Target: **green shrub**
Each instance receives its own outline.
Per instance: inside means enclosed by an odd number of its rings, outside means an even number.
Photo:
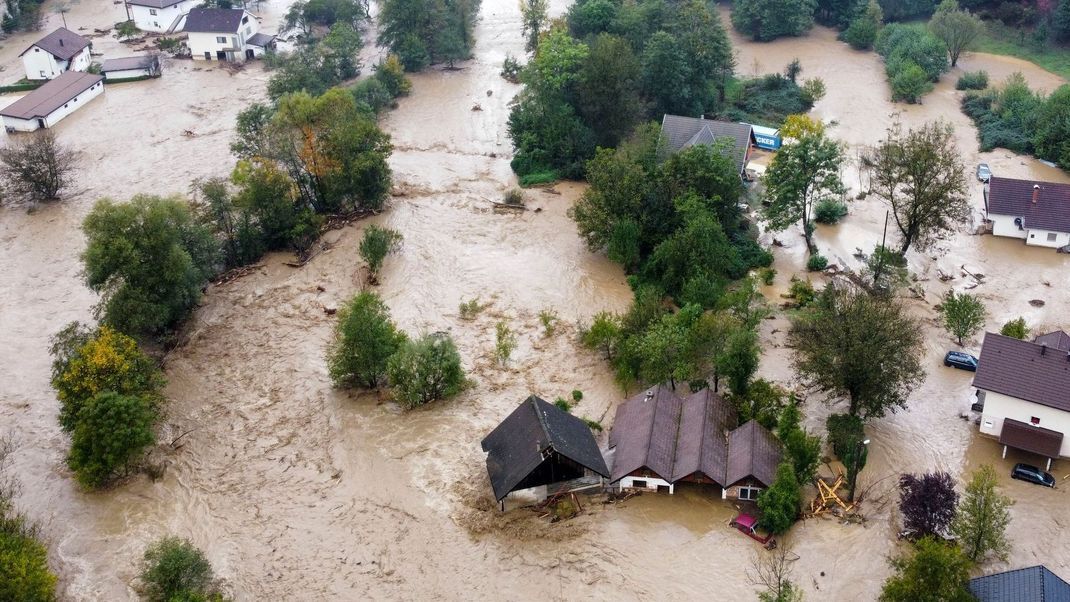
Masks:
[[[965,73],[957,80],[956,87],[957,90],[982,90],[988,87],[988,76],[987,72],[983,70]]]
[[[789,461],[784,461],[777,468],[773,483],[759,494],[757,504],[761,514],[759,518],[759,526],[778,536],[788,531],[798,517],[801,500],[800,491],[793,464]]]
[[[774,268],[768,267],[764,267],[759,269],[759,279],[764,285],[769,286],[773,284],[777,272]]]
[[[574,402],[578,403],[583,399],[583,395],[582,391],[578,390],[574,390],[571,392],[571,396]]]
[[[153,427],[158,415],[153,403],[142,397],[108,392],[102,392],[87,400],[78,415],[78,420],[71,437],[71,446],[66,463],[75,473],[77,480],[86,487],[96,488],[104,485],[127,470],[155,440]]]
[[[592,430],[598,432],[602,432],[604,429],[600,422],[590,419],[583,418],[585,424]]]
[[[386,373],[388,361],[407,339],[406,335],[398,330],[390,318],[389,310],[376,293],[364,292],[355,296],[339,312],[339,319],[335,329],[335,338],[328,353],[327,363],[330,376],[334,384],[341,387],[356,386],[371,388],[377,387]]]
[[[544,335],[548,337],[553,336],[556,330],[556,326],[559,321],[557,314],[554,310],[541,310],[538,315],[540,321],[544,329]]]
[[[824,270],[828,264],[827,258],[819,254],[813,254],[808,259],[806,267],[809,272],[816,272]]]
[[[406,408],[411,409],[433,401],[450,397],[460,392],[466,386],[467,382],[458,351],[452,339],[444,333],[427,334],[414,341],[406,341],[396,353],[389,359],[387,371],[389,381],[393,389],[395,399]]]
[[[371,225],[365,231],[359,246],[359,253],[368,265],[369,273],[369,280],[373,283],[377,282],[385,258],[388,254],[397,250],[403,238],[400,233],[392,229]]]
[[[1028,336],[1029,330],[1023,317],[1019,317],[1009,321],[1002,326],[1000,334],[1018,339],[1023,340]]]
[[[478,298],[474,298],[468,301],[462,301],[459,306],[459,314],[462,320],[473,320],[484,308],[480,303]]]
[[[218,596],[213,583],[213,570],[205,554],[188,541],[173,537],[165,537],[154,543],[145,551],[139,576],[141,584],[140,591],[143,600],[150,602],[166,602],[204,600],[211,600],[213,596]]]
[[[856,50],[866,50],[872,47],[882,26],[883,14],[880,5],[874,0],[869,0],[865,10],[855,18],[840,37]]]
[[[623,338],[623,324],[620,316],[606,311],[596,314],[590,327],[585,329],[581,333],[581,342],[586,348],[600,350],[607,360],[612,360],[616,355]]]
[[[816,297],[816,293],[812,283],[808,280],[803,280],[796,277],[792,276],[789,289],[789,296],[795,301],[797,306],[801,308],[806,307],[813,303]]]
[[[524,194],[522,190],[515,188],[506,192],[503,196],[502,202],[507,205],[522,206],[524,205]]]
[[[835,224],[847,214],[848,210],[846,204],[840,201],[833,199],[824,199],[817,204],[814,209],[814,218],[816,222],[824,224]]]
[[[11,508],[11,491],[0,490],[0,600],[16,602],[52,602],[57,599],[55,589],[57,578],[49,569],[46,549],[39,539],[39,529]]]
[[[572,404],[562,397],[557,397],[554,401],[554,405],[558,408],[565,412],[571,412]]]
[[[505,321],[499,321],[496,326],[495,357],[498,363],[503,365],[508,363],[512,353],[515,349],[517,344],[517,340],[516,336]]]
[[[516,58],[508,54],[504,60],[500,74],[502,78],[512,83],[519,83],[519,77],[523,67]]]
[[[918,103],[920,98],[932,90],[933,85],[921,67],[911,61],[907,61],[892,75],[891,84],[893,100],[906,102],[912,104]]]
[[[551,170],[525,174],[519,177],[519,183],[521,187],[530,187],[554,183],[560,179],[558,172]]]

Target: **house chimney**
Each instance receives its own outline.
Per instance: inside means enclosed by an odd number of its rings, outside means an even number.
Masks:
[[[1046,343],[1042,343],[1041,346],[1041,354],[1042,356],[1046,354],[1046,351],[1047,347]]]
[[[64,42],[62,38],[61,38],[57,41],[59,41],[59,44],[61,47],[64,46]]]
[[[1040,188],[1039,184],[1034,184],[1033,188],[1032,203],[1036,204],[1038,200],[1040,189]]]

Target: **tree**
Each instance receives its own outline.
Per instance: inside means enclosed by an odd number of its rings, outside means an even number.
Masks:
[[[21,139],[13,139],[4,147],[0,149],[0,179],[8,194],[33,202],[45,201],[58,199],[61,192],[69,185],[76,161],[77,154],[65,146],[60,144],[51,130],[43,130]]]
[[[785,68],[784,72],[784,76],[793,83],[797,83],[797,79],[803,70],[802,64],[798,58],[794,58]]]
[[[801,602],[803,598],[802,590],[790,580],[792,570],[790,563],[794,561],[794,554],[790,547],[781,545],[777,547],[775,551],[768,553],[758,553],[753,556],[751,564],[752,570],[747,572],[747,577],[750,584],[763,588],[758,594],[759,602]]]
[[[295,187],[292,181],[274,162],[256,159],[239,161],[231,175],[231,180],[238,188],[233,198],[233,206],[241,212],[238,227],[238,239],[244,255],[243,261],[250,262],[261,256],[249,247],[256,245],[266,250],[278,250],[291,248],[301,253],[309,249],[319,234],[322,220],[306,206],[302,206],[297,202]]]
[[[890,561],[895,573],[885,581],[879,600],[883,602],[969,602],[974,600],[968,589],[970,563],[957,546],[946,544],[931,537],[924,537],[916,543],[912,552]]]
[[[821,459],[821,437],[811,435],[800,425],[801,415],[796,402],[793,398],[781,412],[777,426],[777,437],[784,446],[787,460],[791,462],[796,478],[799,484],[812,482]]]
[[[0,437],[0,599],[22,602],[53,602],[57,599],[55,590],[58,577],[49,570],[46,547],[41,540],[40,527],[16,509],[14,499],[21,488],[21,483],[15,475],[10,472],[10,455],[16,450],[10,439]]]
[[[598,144],[605,147],[616,147],[622,139],[629,135],[642,115],[644,107],[639,94],[641,66],[628,43],[620,37],[602,33],[591,42],[586,60],[579,71],[576,83],[580,112],[594,133]]]
[[[922,68],[912,61],[905,61],[892,77],[890,83],[892,90],[893,101],[902,101],[912,104],[920,103],[920,98],[932,90],[933,86],[928,76]]]
[[[140,32],[133,20],[127,20],[116,24],[115,29],[115,36],[121,40],[136,37]]]
[[[763,179],[766,188],[765,199],[768,205],[764,210],[764,215],[773,231],[783,230],[795,222],[801,222],[807,246],[811,254],[816,251],[812,239],[812,208],[822,200],[839,198],[846,190],[839,175],[844,156],[842,144],[830,139],[823,133],[806,133],[795,142],[782,147],[773,160]]]
[[[538,47],[540,36],[547,21],[548,0],[519,0],[519,4],[523,23],[523,34],[525,37],[525,47],[528,53],[534,53]]]
[[[205,600],[213,600],[212,596],[219,596],[214,585],[213,569],[205,554],[188,540],[183,540],[176,537],[164,537],[148,547],[144,554],[139,575],[141,597],[148,602],[167,602]]]
[[[972,474],[959,505],[957,514],[951,526],[951,531],[957,538],[966,556],[973,562],[978,562],[991,553],[1002,560],[1006,559],[1010,546],[1006,539],[1006,528],[1010,521],[1009,507],[1013,504],[1012,500],[1001,493],[998,486],[998,476],[990,465],[983,465]]]
[[[857,476],[865,466],[868,458],[868,448],[865,444],[864,424],[861,418],[847,414],[831,414],[826,421],[827,437],[835,455],[839,458],[846,469],[846,475],[850,488],[848,497],[853,501]]]
[[[944,325],[948,332],[957,338],[958,345],[962,346],[964,338],[972,337],[985,323],[986,313],[984,306],[976,296],[968,293],[955,294],[954,290],[949,290],[943,301],[940,310],[944,320]]]
[[[128,335],[157,335],[176,325],[190,313],[201,297],[201,292],[217,265],[217,245],[206,228],[195,222],[187,204],[179,198],[137,195],[128,203],[119,204],[107,199],[99,200],[82,224],[88,244],[82,256],[88,287],[102,296],[94,311],[108,325]]]
[[[944,43],[950,58],[951,68],[955,67],[962,52],[969,49],[978,36],[984,31],[984,24],[979,17],[975,16],[967,10],[960,9],[957,0],[942,0],[929,23],[929,30]]]
[[[864,11],[851,21],[849,26],[842,35],[844,40],[853,48],[857,50],[868,50],[873,46],[883,22],[883,12],[879,3],[875,0],[869,0]]]
[[[952,477],[946,472],[936,471],[918,476],[913,474],[902,474],[899,479],[900,498],[899,508],[903,518],[903,527],[911,538],[919,538],[928,536],[943,537],[948,534],[948,530],[955,516],[958,497]]]
[[[94,331],[74,321],[52,338],[50,352],[53,358],[51,385],[55,388],[60,404],[59,422],[65,432],[72,432],[86,403],[96,395],[108,391],[126,395],[135,395],[156,401],[165,383],[164,376],[154,361],[141,351],[134,340],[105,325]]]
[[[388,254],[397,250],[402,240],[402,235],[395,230],[388,228],[383,228],[376,225],[370,225],[365,231],[359,246],[359,253],[368,265],[370,282],[376,283],[385,258]]]
[[[1001,329],[1000,334],[1006,336],[1012,337],[1023,341],[1028,335],[1030,330],[1022,316],[1005,323]]]
[[[79,414],[71,436],[71,447],[66,461],[81,485],[91,488],[101,487],[125,470],[143,454],[144,450],[156,442],[153,427],[157,417],[157,413],[153,403],[144,397],[133,395],[124,395],[110,391],[97,394],[85,402]]]
[[[613,360],[620,344],[622,335],[621,330],[622,326],[620,316],[607,311],[602,311],[595,315],[590,326],[581,332],[581,341],[587,348],[600,350],[606,360]]]
[[[1060,42],[1065,42],[1070,41],[1070,0],[1059,0],[1056,8],[1052,15],[1052,31],[1056,40]]]
[[[779,386],[764,379],[758,378],[749,384],[746,396],[731,395],[731,400],[735,408],[741,425],[753,419],[767,429],[771,430],[777,427],[778,421],[785,406],[784,399],[786,392]]]
[[[340,310],[335,332],[335,338],[330,348],[327,361],[330,376],[336,386],[362,386],[368,388],[376,388],[386,373],[389,360],[408,339],[391,321],[388,308],[375,293],[364,292],[357,295]]]
[[[746,397],[751,378],[758,367],[760,356],[757,333],[751,329],[741,328],[734,331],[727,339],[726,347],[716,360],[719,375],[726,377],[733,396]]]
[[[396,353],[388,361],[387,372],[390,384],[393,388],[395,398],[406,408],[411,409],[433,401],[450,397],[460,392],[467,384],[460,357],[452,338],[444,334],[428,334],[414,341],[406,341]]]
[[[700,89],[695,88],[698,82],[693,81],[687,55],[682,40],[665,31],[657,31],[651,36],[642,53],[642,87],[645,97],[651,100],[652,104],[651,110],[653,114],[672,114],[685,115],[694,114],[701,111]]]
[[[870,296],[866,293],[848,290],[829,284],[822,293],[815,304],[793,321],[788,340],[795,351],[794,366],[814,386],[830,395],[849,397],[849,415],[867,418],[883,417],[886,412],[905,407],[910,392],[923,381],[925,373],[920,364],[922,348],[921,327],[897,301]]]
[[[1063,169],[1070,168],[1070,86],[1064,85],[1056,89],[1043,103],[1036,115],[1033,139],[1036,155],[1055,162]]]
[[[801,500],[798,481],[796,479],[794,468],[790,461],[784,461],[777,468],[773,483],[759,494],[757,505],[761,514],[759,520],[759,526],[773,534],[778,535],[787,532],[797,519]]]
[[[816,0],[735,0],[731,16],[732,23],[736,30],[751,36],[756,41],[768,41],[784,36],[799,36],[806,32],[813,25]]]
[[[479,7],[479,0],[387,0],[381,4],[378,19],[380,26],[378,40],[380,46],[387,47],[399,57],[406,70],[417,71],[434,62],[446,61],[450,63],[468,56],[474,43],[473,30]]]
[[[919,129],[903,133],[901,124],[897,119],[889,129],[887,137],[863,161],[869,174],[872,192],[889,204],[901,239],[899,251],[903,255],[912,246],[920,250],[927,250],[943,234],[968,217],[970,210],[964,166],[955,141],[953,127],[943,122],[929,123]]]
[[[640,368],[637,375],[643,382],[650,383],[669,382],[675,390],[677,382],[686,383],[698,377],[701,370],[696,363],[691,328],[701,313],[701,308],[690,304],[674,314],[663,314],[646,329],[636,340],[636,353]]]

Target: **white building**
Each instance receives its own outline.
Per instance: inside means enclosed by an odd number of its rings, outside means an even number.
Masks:
[[[87,71],[91,63],[89,40],[61,26],[23,51],[21,55],[27,79],[34,80],[43,80],[52,79],[67,71]]]
[[[178,31],[183,17],[193,8],[200,3],[195,0],[127,0],[126,7],[128,17],[140,30],[161,33],[171,33]]]
[[[274,36],[258,33],[258,22],[249,12],[241,9],[205,9],[195,8],[189,11],[182,27],[188,36],[187,44],[194,60],[242,61],[261,56],[266,50],[274,47]]]
[[[69,71],[63,73],[6,107],[0,110],[0,114],[5,128],[9,132],[18,131],[27,132],[50,127],[104,92],[103,76],[93,74]]]
[[[973,385],[978,389],[978,399],[982,406],[979,432],[999,439],[1004,448],[1004,457],[1009,446],[1047,458],[1049,469],[1051,460],[1061,457],[1070,457],[1070,440],[1064,439],[1064,433],[1070,432],[1070,335],[1060,330],[1037,337],[1034,342],[1024,341],[993,333],[986,332]]]
[[[985,192],[987,219],[992,225],[992,233],[997,236],[1013,237],[1025,240],[1026,244],[1056,248],[1070,246],[1070,185],[992,176]]]
[[[129,80],[152,77],[158,77],[161,73],[161,67],[159,55],[143,55],[105,60],[101,67],[101,73],[108,82]]]

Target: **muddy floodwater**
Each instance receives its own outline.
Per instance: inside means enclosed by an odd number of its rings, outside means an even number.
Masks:
[[[236,111],[263,96],[267,75],[257,63],[235,72],[191,61],[169,61],[160,80],[117,85],[54,128],[62,140],[81,151],[80,168],[70,199],[29,214],[23,206],[0,208],[0,366],[0,424],[20,445],[14,469],[25,485],[19,502],[45,529],[65,600],[132,600],[137,561],[148,542],[167,533],[187,537],[204,549],[236,600],[665,598],[752,600],[745,574],[758,547],[726,526],[735,509],[698,491],[683,489],[676,497],[647,495],[613,506],[592,505],[576,520],[550,525],[524,510],[500,514],[492,500],[478,441],[531,392],[549,399],[583,390],[577,413],[609,425],[621,394],[602,359],[576,346],[577,326],[598,311],[626,309],[631,296],[620,267],[585,249],[565,211],[584,190],[578,183],[525,192],[530,212],[497,214],[490,204],[515,184],[505,126],[509,101],[520,89],[497,76],[505,55],[523,55],[519,12],[514,0],[483,0],[474,59],[455,71],[432,70],[413,77],[413,93],[381,121],[393,140],[394,192],[386,213],[325,236],[329,249],[301,269],[289,267],[283,254],[268,256],[253,274],[210,290],[187,330],[188,342],[165,358],[171,403],[161,442],[189,433],[160,453],[168,468],[157,483],[140,476],[105,493],[80,492],[62,463],[67,441],[55,422],[57,403],[48,384],[48,338],[70,320],[89,320],[95,298],[80,280],[81,220],[98,197],[186,193],[194,178],[226,175],[234,163],[228,149]],[[869,489],[863,526],[818,519],[801,522],[787,540],[797,553],[793,576],[813,599],[874,600],[896,547],[893,483],[898,472],[943,469],[958,475],[987,461],[1006,473],[1014,460],[958,416],[970,404],[970,374],[942,368],[940,358],[954,344],[938,325],[933,305],[948,287],[972,288],[989,306],[989,330],[1020,314],[1036,329],[1070,327],[1069,257],[1014,241],[970,235],[965,227],[927,254],[909,256],[924,298],[909,301],[926,326],[928,380],[912,397],[909,409],[870,427],[871,454],[859,486]],[[362,229],[373,222],[403,233],[402,251],[388,259],[378,291],[407,332],[450,331],[475,385],[456,399],[404,414],[372,394],[346,395],[331,389],[323,357],[334,320],[326,313],[366,285],[356,249]],[[1004,150],[978,154],[973,125],[959,112],[954,71],[918,107],[892,104],[877,55],[853,51],[818,27],[808,37],[758,45],[733,36],[741,73],[777,71],[798,56],[806,77],[822,77],[829,92],[813,109],[852,150],[877,142],[897,110],[908,127],[941,117],[953,125],[968,169],[985,160],[997,174],[1069,182],[1062,172]],[[1043,564],[1070,578],[1070,535],[1065,530],[1066,489],[1044,490],[1007,479],[1007,490],[1015,499],[1011,558],[985,570]],[[885,208],[872,199],[854,202],[842,225],[818,228],[817,243],[834,264],[856,267],[855,250],[869,251],[880,240]],[[780,316],[764,324],[762,376],[796,387],[783,337],[789,323]],[[1022,61],[972,53],[959,70],[986,68],[996,79],[1021,70],[1033,86],[1050,91],[1062,80]],[[773,302],[806,260],[798,231],[777,233],[776,282],[766,292]],[[65,15],[71,29],[105,28],[124,18],[122,5],[84,0]],[[495,324],[504,320],[518,333],[519,346],[507,368],[492,362]],[[36,36],[19,34],[0,45],[1,80],[21,77],[18,55]],[[106,33],[94,39],[94,50],[109,59],[132,52]],[[819,430],[831,408],[812,395],[806,405],[807,425]],[[287,1],[261,4],[262,30],[274,31]],[[474,320],[461,320],[457,304],[477,297],[486,307]],[[545,336],[537,314],[555,310],[561,321],[554,336]],[[857,169],[849,167],[847,182],[860,191]],[[981,285],[961,273],[963,268],[986,276]],[[1062,480],[1069,465],[1060,460],[1052,470]],[[975,208],[982,206],[980,185],[972,187]],[[60,24],[60,15],[49,13],[48,29]],[[957,278],[943,284],[938,269]]]

